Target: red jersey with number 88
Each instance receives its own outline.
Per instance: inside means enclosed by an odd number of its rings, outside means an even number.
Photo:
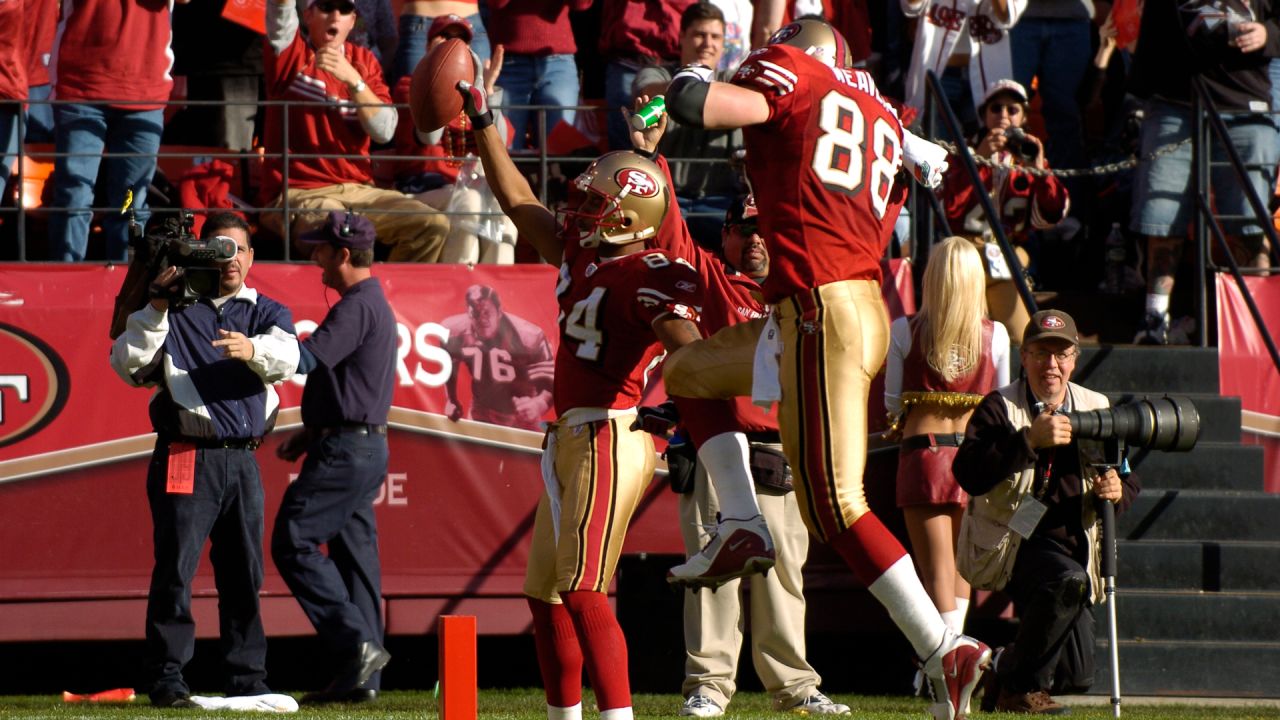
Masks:
[[[651,326],[655,319],[669,313],[697,322],[701,295],[698,273],[685,261],[656,250],[647,250],[612,259],[600,259],[595,251],[579,249],[575,239],[567,242],[557,293],[559,308],[560,341],[556,356],[553,395],[557,416],[577,407],[616,409],[634,408],[639,404],[648,368],[663,351]]]
[[[743,63],[731,82],[762,93],[769,100],[769,121],[744,128],[747,171],[760,215],[761,234],[767,241],[771,263],[769,275],[763,286],[764,298],[771,304],[817,286],[849,279],[881,279],[880,262],[906,194],[904,185],[894,183],[902,162],[903,133],[899,119],[881,97],[870,75],[860,70],[835,69],[788,45],[774,45],[754,51]]]

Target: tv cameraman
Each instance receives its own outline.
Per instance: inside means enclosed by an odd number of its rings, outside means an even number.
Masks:
[[[979,175],[1023,268],[1029,265],[1029,257],[1024,247],[1031,229],[1043,230],[1054,227],[1066,217],[1070,204],[1067,188],[1053,175],[1040,176],[1023,171],[1023,167],[1044,170],[1048,168],[1041,140],[1023,130],[1028,117],[1028,98],[1023,85],[1008,79],[994,82],[988,88],[978,109],[983,129],[971,143],[972,152],[979,161]],[[976,191],[961,161],[951,157],[943,188],[939,191],[950,227],[956,233],[972,240],[983,254],[987,275],[987,299],[991,317],[1005,325],[1014,344],[1019,343],[1028,315],[1019,297],[1009,268],[993,235]],[[984,159],[995,165],[980,163]]]
[[[1108,397],[1070,382],[1080,350],[1075,321],[1063,311],[1047,310],[1036,313],[1023,331],[1022,378],[985,396],[970,420],[953,465],[954,477],[972,497],[963,517],[957,545],[958,570],[975,588],[1005,591],[1012,597],[1019,622],[1015,643],[997,652],[982,709],[1037,714],[1059,714],[1067,710],[1050,698],[1051,693],[1082,692],[1092,684],[1094,671],[1094,621],[1089,606],[1104,599],[1101,566],[1100,522],[1095,500],[1114,501],[1121,512],[1140,489],[1132,475],[1122,480],[1114,468],[1100,469],[1103,455],[1100,441],[1073,438],[1069,419],[1060,413],[1108,408]]]
[[[182,296],[183,271],[170,266],[151,283],[151,302],[129,316],[124,333],[115,340],[109,362],[129,385],[159,388],[150,402],[150,416],[157,438],[148,470],[146,490],[153,521],[154,563],[146,613],[145,656],[152,705],[164,707],[195,707],[181,672],[194,653],[195,630],[190,604],[191,586],[205,541],[210,540],[226,674],[224,692],[229,696],[266,694],[266,641],[260,616],[258,594],[263,578],[263,490],[254,451],[273,424],[278,401],[271,385],[295,374],[300,352],[289,309],[244,284],[253,261],[248,225],[237,214],[213,213],[203,225],[201,239],[228,238],[235,242],[236,256],[222,265],[217,297],[203,297],[181,306],[169,299]]]

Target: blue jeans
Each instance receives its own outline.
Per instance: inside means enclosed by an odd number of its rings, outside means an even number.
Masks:
[[[275,521],[271,541],[271,554],[279,571],[328,650],[339,663],[355,653],[360,643],[368,641],[383,643],[383,622],[381,610],[381,578],[376,525],[373,503],[383,483],[389,461],[386,435],[339,431],[311,442],[298,479],[287,488]],[[376,673],[365,687],[378,690],[380,676]],[[328,555],[320,551],[320,545],[327,545]]]
[[[504,91],[504,98],[505,112],[514,129],[512,149],[518,150],[540,145],[537,110],[511,108],[520,105],[549,105],[572,106],[577,104],[580,87],[577,68],[573,54],[560,54],[541,56],[506,54],[499,82]],[[544,131],[547,135],[562,120],[572,126],[576,115],[576,110],[546,110]],[[531,132],[535,135],[529,142],[525,140],[526,132]]]
[[[257,462],[249,449],[197,449],[193,490],[191,494],[166,493],[170,444],[164,440],[158,440],[149,465],[146,490],[153,522],[154,562],[146,612],[145,659],[152,694],[176,694],[190,692],[181,674],[195,650],[195,625],[191,610],[191,587],[206,541],[212,544],[210,554],[218,596],[220,646],[226,673],[224,691],[229,695],[253,695],[267,692],[265,664],[267,645],[260,614],[258,595],[264,575],[262,547],[264,495]]]
[[[18,118],[21,111],[21,103],[0,102],[0,191],[4,188],[12,172],[16,171],[16,160],[18,145]]]
[[[77,104],[55,106],[56,152],[77,154],[72,157],[59,156],[55,159],[53,205],[49,223],[49,236],[52,260],[81,261],[85,259],[99,168],[104,165],[107,172],[105,205],[112,208],[123,208],[127,190],[133,190],[133,205],[138,223],[145,225],[150,213],[146,205],[147,190],[156,168],[156,157],[163,128],[163,110],[138,111]],[[129,216],[116,211],[106,213],[103,222],[107,245],[106,260],[124,262],[127,258]],[[102,157],[104,147],[107,153],[139,153],[139,157]]]
[[[1010,42],[1015,79],[1025,87],[1030,89],[1033,76],[1039,78],[1038,91],[1041,97],[1042,113],[1047,131],[1046,156],[1051,166],[1057,168],[1076,168],[1084,166],[1085,160],[1083,145],[1081,116],[1076,96],[1092,55],[1089,21],[1023,17],[1011,31]]]
[[[619,111],[621,107],[631,108],[632,104],[632,86],[638,69],[630,65],[615,61],[609,61],[605,69],[605,93],[608,145],[610,150],[631,150],[630,127]]]
[[[401,15],[398,21],[399,39],[395,54],[394,62],[384,64],[388,74],[387,81],[393,88],[400,77],[412,74],[417,64],[427,53],[427,34],[435,18],[416,15]],[[490,45],[486,28],[479,14],[473,14],[466,18],[472,25],[474,36],[469,47],[479,58],[482,68],[484,62],[490,59]]]
[[[52,105],[35,102],[50,100],[52,93],[52,84],[32,86],[28,88],[28,97],[32,101],[27,108],[26,142],[33,143],[54,143],[54,118]]]

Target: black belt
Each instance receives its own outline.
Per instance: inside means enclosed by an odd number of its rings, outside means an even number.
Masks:
[[[262,444],[262,438],[258,437],[250,438],[227,438],[223,439],[211,438],[197,438],[181,436],[164,436],[165,443],[183,443],[190,444],[199,449],[246,449],[252,451],[257,449]]]
[[[959,447],[964,439],[964,433],[950,433],[938,434],[931,433],[904,438],[899,445],[904,450],[912,450],[925,449],[933,447]]]
[[[380,435],[387,435],[387,425],[380,425],[357,423],[344,423],[339,425],[318,427],[313,429],[317,436],[322,437],[337,434]]]

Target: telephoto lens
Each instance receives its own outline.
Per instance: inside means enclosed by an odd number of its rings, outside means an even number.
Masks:
[[[1178,396],[1167,396],[1158,398],[1140,398],[1105,409],[1067,413],[1074,437],[1104,440],[1115,438],[1122,440],[1131,447],[1170,451],[1190,451],[1196,443],[1200,426],[1198,411],[1189,398]]]

